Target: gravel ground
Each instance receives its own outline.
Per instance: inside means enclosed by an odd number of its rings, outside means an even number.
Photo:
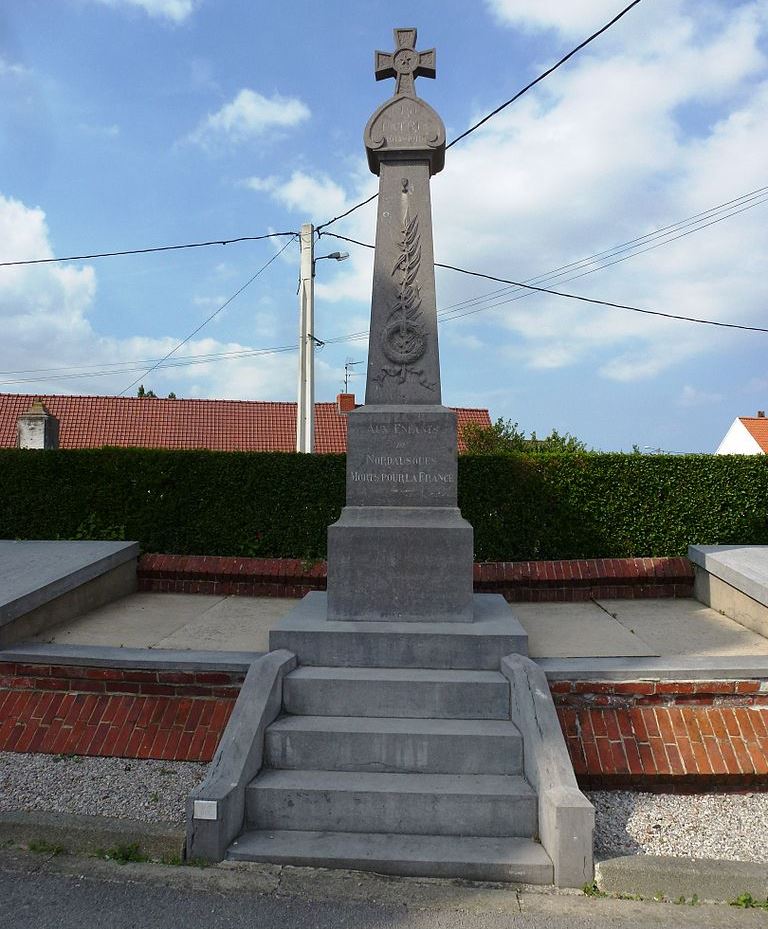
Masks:
[[[596,809],[595,854],[599,857],[633,854],[647,854],[760,862],[768,861],[768,793],[734,794],[655,794],[620,791],[595,791],[586,793]]]
[[[206,764],[109,758],[78,757],[0,752],[0,811],[29,810],[98,815],[147,821],[184,822],[186,796],[201,782],[207,770]],[[655,794],[620,791],[593,791],[586,794],[596,807],[595,854],[601,858],[629,854],[651,854],[768,862],[768,793],[740,794]]]
[[[0,751],[0,811],[27,810],[97,815],[146,821],[184,822],[186,797],[204,778],[208,765],[199,763],[14,753]]]

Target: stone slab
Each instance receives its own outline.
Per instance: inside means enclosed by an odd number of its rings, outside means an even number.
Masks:
[[[138,557],[139,547],[138,542],[98,541],[18,541],[0,540],[0,626],[8,623],[25,614]]]
[[[695,641],[696,652],[702,656],[742,655],[755,654],[768,655],[768,639],[754,631],[691,598],[670,599],[661,600],[631,600],[621,599],[596,601],[607,611],[613,614],[618,622],[647,646],[651,654],[664,655],[684,654]]]
[[[501,673],[492,671],[419,669],[405,668],[356,668],[344,667],[328,668],[303,666],[285,678],[283,693],[283,705],[286,712],[297,715],[314,715],[470,719],[509,719],[509,685]]]
[[[346,463],[346,506],[430,506],[453,507],[457,506],[457,429],[455,412],[443,406],[416,405],[384,406],[366,405],[350,413],[348,417],[348,451]]]
[[[355,621],[442,622],[468,622],[472,617],[473,575],[473,529],[456,507],[348,506],[343,509],[339,520],[328,528],[327,610],[330,619]]]
[[[535,661],[545,673],[548,680],[599,680],[620,681],[665,680],[678,681],[701,680],[729,680],[768,679],[768,656],[757,655],[727,656],[714,656],[708,657],[679,655],[675,656],[638,658],[610,657],[564,659],[560,658],[539,658]]]
[[[124,648],[105,646],[24,643],[0,650],[0,662],[15,662],[27,664],[47,664],[94,667],[128,668],[160,670],[212,670],[232,672],[247,672],[252,662],[261,656],[264,652],[251,652]]]
[[[237,701],[220,740],[204,781],[187,797],[186,857],[218,862],[224,858],[227,848],[243,828],[247,786],[262,766],[265,730],[281,714],[283,677],[296,667],[296,657],[290,653],[282,650],[265,655],[250,666]]]
[[[549,657],[626,656],[638,657],[657,654],[654,648],[626,628],[607,612],[593,602],[583,603],[515,604],[515,614],[529,635],[529,655],[537,658],[545,655]]]
[[[268,765],[273,768],[343,770],[402,773],[521,774],[522,742],[518,728],[509,720],[470,720],[311,716],[283,716],[270,726],[266,735],[266,753]]]
[[[768,606],[768,546],[752,545],[717,545],[713,546],[691,545],[687,554],[694,564],[724,581],[763,605]]]
[[[465,880],[498,881],[531,884],[548,884],[552,882],[552,863],[540,845],[534,841],[511,837],[478,837],[321,832],[269,830],[245,832],[228,850],[227,858],[234,861],[257,861],[308,867],[344,868],[415,877],[460,878]]]
[[[403,774],[378,774],[362,772],[264,770],[247,788],[247,820],[250,825],[266,829],[304,829],[322,831],[488,836],[516,836],[532,839],[536,832],[536,795],[522,777],[499,775]]]
[[[419,623],[331,621],[327,619],[327,595],[323,592],[312,592],[302,599],[293,610],[274,626],[270,634],[270,648],[287,648],[298,655],[300,664],[326,666],[477,669],[498,670],[502,658],[509,653],[528,654],[527,634],[502,596],[494,594],[477,594],[472,597],[473,623]]]

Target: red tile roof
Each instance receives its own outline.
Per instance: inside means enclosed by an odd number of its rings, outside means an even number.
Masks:
[[[739,417],[741,422],[758,444],[764,453],[768,453],[768,418],[763,417]]]
[[[295,451],[296,403],[233,400],[134,398],[126,397],[0,394],[0,447],[16,447],[16,420],[28,410],[34,399],[41,399],[48,411],[59,420],[59,444],[64,449],[110,446],[238,451]],[[323,453],[346,451],[347,421],[334,402],[315,404],[316,452]],[[471,422],[491,426],[488,410],[457,408],[459,435],[464,424]]]

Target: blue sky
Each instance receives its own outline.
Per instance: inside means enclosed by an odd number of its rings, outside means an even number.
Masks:
[[[420,48],[437,47],[438,80],[419,80],[417,89],[441,114],[452,139],[619,11],[620,0],[396,0],[385,5],[361,0],[268,4],[251,0],[27,0],[0,10],[0,261],[62,256],[299,229],[302,222],[320,223],[376,191],[361,142],[365,120],[394,87],[373,79],[373,51],[391,49],[393,26],[418,26]],[[432,181],[437,261],[525,281],[768,186],[768,8],[763,1],[644,0],[612,30],[514,105],[448,152],[445,171]],[[733,419],[768,407],[767,335],[714,328],[591,306],[555,297],[498,291],[501,285],[437,271],[444,403],[484,407],[541,434],[555,427],[606,451],[646,446],[679,452],[713,450]],[[286,242],[274,239],[223,247],[0,270],[0,391],[117,394],[141,374],[140,360],[161,358],[233,293]],[[755,197],[735,204],[735,215],[678,239],[608,267],[582,266],[592,272],[572,281],[564,274],[549,284],[578,294],[668,312],[754,326],[768,326],[768,206]],[[184,364],[153,372],[142,381],[161,395],[287,400],[296,398],[296,352],[220,357],[224,353],[293,346],[297,337],[297,246],[291,245],[258,279],[173,357]],[[329,341],[367,328],[372,257],[368,251],[323,238],[317,254],[348,247],[351,260],[318,265],[316,335]],[[317,355],[317,397],[329,401],[341,389],[345,359],[365,360],[367,343],[359,340],[328,344]],[[375,210],[372,204],[331,227],[342,234],[373,242]]]

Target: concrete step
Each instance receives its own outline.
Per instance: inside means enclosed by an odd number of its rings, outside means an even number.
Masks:
[[[553,880],[553,865],[543,848],[536,841],[511,837],[494,838],[456,836],[287,831],[247,831],[228,850],[227,859],[238,861],[270,862],[287,865],[366,870],[380,873],[422,877],[455,878],[488,881],[505,881],[530,884],[551,884]]]
[[[404,774],[305,770],[263,770],[246,789],[246,819],[251,826],[264,830],[296,830],[354,832],[388,832],[400,834],[533,837],[537,830],[537,802],[534,792],[522,777],[506,775]]]
[[[295,715],[305,715],[471,719],[509,719],[509,683],[501,673],[489,671],[458,671],[388,668],[347,668],[300,667],[284,679],[283,698],[285,712]]]
[[[522,739],[516,725],[507,720],[422,719],[324,716],[283,716],[270,726],[266,733],[266,765],[279,769],[316,769],[346,771],[481,774],[520,774],[522,762]]]
[[[497,594],[476,594],[473,599],[473,622],[384,622],[328,621],[327,616],[327,594],[316,590],[300,600],[294,609],[270,630],[270,649],[284,648],[295,653],[301,665],[325,666],[441,668],[498,670],[503,657],[511,653],[528,654],[527,633],[502,596]]]

